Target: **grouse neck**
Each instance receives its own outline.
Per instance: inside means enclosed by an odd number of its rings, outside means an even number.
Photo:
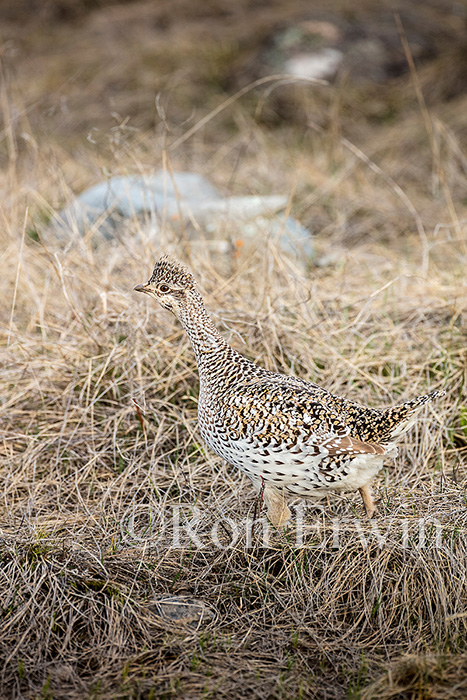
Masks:
[[[202,361],[205,356],[223,352],[228,348],[228,345],[215,326],[209,316],[205,308],[201,295],[197,292],[192,292],[187,298],[186,302],[180,312],[180,320],[189,338],[195,353],[198,364]]]

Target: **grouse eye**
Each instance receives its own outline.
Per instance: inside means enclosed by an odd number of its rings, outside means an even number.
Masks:
[[[165,284],[161,284],[163,285],[160,285],[159,290],[160,292],[165,293],[169,292],[170,290],[169,286]]]

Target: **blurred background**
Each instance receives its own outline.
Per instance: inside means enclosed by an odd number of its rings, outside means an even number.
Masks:
[[[2,124],[0,162],[4,170],[14,163],[16,175],[28,172],[31,211],[46,220],[85,188],[119,174],[147,172],[169,167],[199,173],[220,188],[224,196],[283,194],[293,200],[293,213],[311,234],[347,247],[372,237],[384,242],[425,226],[433,228],[442,220],[440,205],[454,226],[466,215],[464,142],[467,125],[467,3],[442,0],[390,3],[302,0],[257,2],[244,0],[113,2],[85,0],[20,0],[0,6],[2,49]],[[418,224],[402,199],[383,178],[393,178],[411,200],[421,219]],[[376,177],[378,192],[364,184],[379,168],[385,173]],[[312,78],[325,79],[326,85],[307,83]],[[329,206],[329,196],[338,196],[338,206]]]

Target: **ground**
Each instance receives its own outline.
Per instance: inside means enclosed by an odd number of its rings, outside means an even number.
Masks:
[[[370,81],[344,71],[327,86],[274,83],[245,88],[263,77],[276,31],[310,16],[309,2],[209,2],[200,10],[192,3],[22,2],[2,10],[0,185],[2,270],[0,414],[1,462],[0,568],[1,574],[0,682],[5,698],[333,698],[454,700],[467,694],[466,622],[467,295],[466,170],[467,97],[464,90],[465,4],[403,3],[401,18],[370,3],[313,3],[314,19],[336,22],[347,37],[377,31],[391,57],[386,74]],[[81,246],[54,246],[46,235],[48,221],[74,194],[110,176],[161,169],[194,171],[206,176],[225,194],[287,194],[291,213],[312,231],[317,257],[301,270],[271,244],[220,260],[187,243],[183,225],[162,234],[194,271],[216,325],[237,349],[265,367],[303,377],[365,404],[382,408],[437,388],[447,394],[427,409],[375,482],[380,517],[368,523],[357,493],[313,503],[294,502],[291,525],[278,532],[263,519],[252,531],[250,521],[259,508],[249,481],[202,446],[196,425],[197,371],[189,342],[173,317],[131,289],[148,278],[161,250],[136,220],[112,242],[97,245],[89,236]]]

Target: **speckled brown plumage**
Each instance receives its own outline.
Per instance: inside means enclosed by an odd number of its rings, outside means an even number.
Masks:
[[[369,518],[375,513],[375,507],[369,487],[371,480],[381,467],[384,459],[396,453],[395,443],[411,426],[417,413],[425,403],[440,396],[445,392],[436,391],[387,410],[372,409],[331,393],[317,385],[298,378],[268,371],[256,365],[233,349],[220,335],[208,316],[192,275],[182,263],[164,256],[156,265],[148,283],[134,288],[155,297],[160,304],[178,317],[189,336],[196,356],[200,377],[198,416],[200,431],[204,440],[215,452],[249,476],[257,490],[263,489],[269,517],[276,526],[284,524],[291,515],[285,501],[287,496],[321,497],[331,490],[342,491],[360,490]]]

